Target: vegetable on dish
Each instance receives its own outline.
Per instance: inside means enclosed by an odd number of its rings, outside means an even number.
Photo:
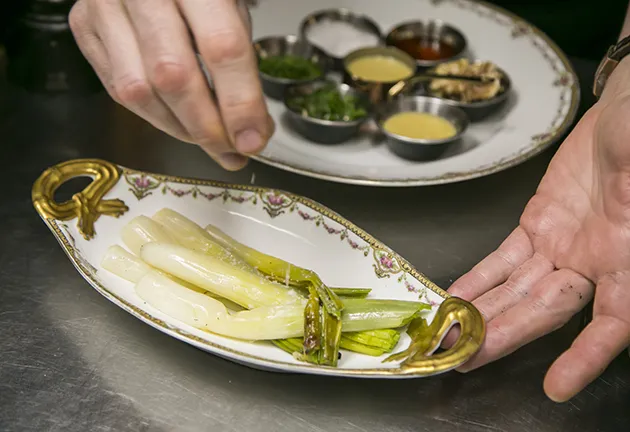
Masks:
[[[400,339],[400,330],[410,323],[416,323],[431,307],[423,302],[369,298],[370,290],[365,288],[329,288],[316,273],[244,245],[210,224],[206,229],[173,210],[163,208],[151,218],[144,216],[133,218],[123,229],[121,235],[124,244],[131,252],[118,245],[112,245],[105,253],[101,264],[104,269],[134,284],[136,294],[152,307],[190,326],[222,336],[251,341],[268,341],[301,361],[334,367],[338,364],[340,349],[371,356],[379,356],[393,352]],[[333,311],[327,309],[326,302],[330,302]]]

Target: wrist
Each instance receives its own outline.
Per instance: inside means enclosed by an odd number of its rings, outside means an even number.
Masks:
[[[618,64],[608,79],[601,95],[600,101],[607,101],[614,98],[630,95],[630,56],[625,56]]]

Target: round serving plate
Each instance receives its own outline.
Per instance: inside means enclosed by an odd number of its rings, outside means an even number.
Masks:
[[[439,19],[459,29],[468,40],[468,57],[494,62],[508,74],[512,82],[512,90],[506,103],[484,120],[473,123],[460,143],[436,160],[419,162],[404,160],[393,154],[384,143],[376,141],[371,134],[365,133],[347,142],[336,145],[322,145],[308,141],[289,127],[282,102],[267,99],[269,110],[277,125],[276,131],[264,152],[254,158],[260,162],[303,175],[337,182],[373,186],[417,186],[457,182],[485,176],[517,165],[538,154],[560,138],[574,122],[580,97],[578,79],[565,54],[542,32],[517,16],[489,3],[465,0],[397,0],[393,2],[374,0],[321,0],[316,2],[308,0],[259,0],[251,9],[254,39],[272,35],[298,34],[301,21],[313,12],[330,8],[345,8],[373,19],[385,34],[400,23],[416,19],[421,20]]]

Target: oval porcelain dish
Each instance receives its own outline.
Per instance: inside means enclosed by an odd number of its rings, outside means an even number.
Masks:
[[[452,370],[465,362],[479,350],[485,334],[485,323],[478,311],[470,303],[448,295],[392,250],[338,214],[309,199],[286,192],[251,186],[232,185],[210,181],[171,177],[132,170],[99,159],[81,159],[64,162],[45,170],[32,187],[33,205],[78,271],[94,289],[119,307],[158,330],[210,353],[250,367],[271,371],[365,378],[407,378],[429,376]],[[253,342],[221,336],[185,323],[143,301],[134,289],[135,285],[102,267],[103,258],[111,245],[122,245],[121,230],[133,219],[139,216],[151,217],[165,207],[177,212],[201,226],[213,225],[246,246],[316,272],[326,286],[370,288],[368,298],[423,302],[432,306],[426,311],[427,337],[422,349],[402,360],[383,362],[391,354],[373,356],[340,349],[341,356],[336,366],[322,366],[302,361],[268,341]],[[56,203],[53,197],[59,186],[72,178],[88,176],[94,180],[68,202]],[[437,352],[443,337],[454,324],[460,324],[461,336],[450,349]],[[391,355],[408,349],[411,339],[403,327],[400,338]]]

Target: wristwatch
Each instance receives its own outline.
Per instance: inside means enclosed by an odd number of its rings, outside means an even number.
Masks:
[[[608,79],[618,64],[626,55],[630,54],[630,36],[628,36],[619,41],[618,43],[610,47],[606,55],[602,60],[595,74],[593,90],[595,97],[599,98],[601,95]]]

